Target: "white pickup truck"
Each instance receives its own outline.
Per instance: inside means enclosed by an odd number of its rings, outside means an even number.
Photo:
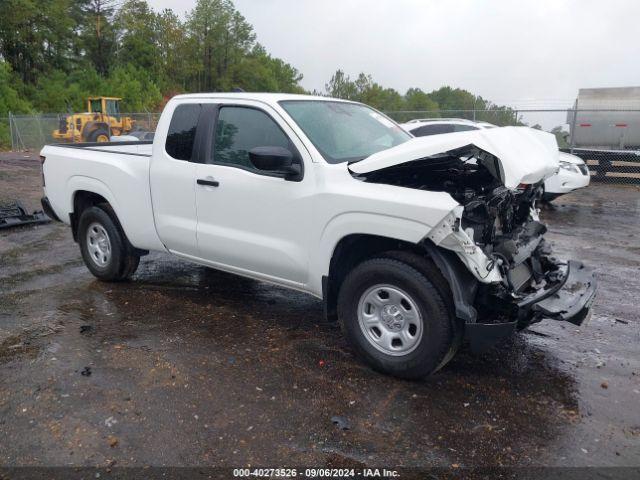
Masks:
[[[414,138],[386,116],[362,104],[329,98],[282,94],[210,94],[178,95],[167,104],[157,127],[154,141],[45,146],[41,153],[45,186],[43,205],[48,215],[70,225],[88,269],[102,281],[121,281],[135,273],[140,257],[151,251],[169,252],[191,262],[306,292],[323,300],[328,319],[338,319],[354,349],[375,369],[406,378],[421,378],[446,364],[465,337],[478,351],[519,329],[546,318],[581,324],[588,314],[597,288],[594,275],[579,262],[555,260],[543,238],[546,228],[538,219],[536,204],[544,179],[558,170],[558,150],[553,135],[522,127],[507,127]]]

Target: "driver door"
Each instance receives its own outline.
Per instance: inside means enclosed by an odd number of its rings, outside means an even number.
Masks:
[[[311,189],[312,181],[311,168],[307,168],[301,179],[294,181],[288,180],[282,175],[257,169],[250,161],[248,152],[255,147],[274,146],[288,148],[299,160],[303,167],[312,165],[310,156],[294,133],[275,111],[259,103],[218,104],[211,123],[212,139],[205,161],[197,166],[196,175],[197,239],[200,258],[218,268],[291,286],[302,286],[307,280],[307,271],[310,227],[312,212]]]

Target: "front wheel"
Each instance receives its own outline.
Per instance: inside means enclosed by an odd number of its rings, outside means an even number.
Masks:
[[[79,222],[78,231],[78,239],[83,259],[87,267],[95,277],[104,281],[121,281],[126,279],[134,273],[139,264],[139,256],[132,254],[130,246],[114,213],[107,204],[100,207],[96,206],[88,208],[82,212]]]
[[[105,143],[110,141],[109,133],[107,130],[103,129],[97,129],[89,134],[88,141],[91,142]]]
[[[341,286],[338,299],[338,315],[346,336],[359,355],[376,370],[399,377],[411,379],[422,378],[437,370],[447,362],[456,342],[456,333],[451,309],[443,295],[443,285],[434,285],[441,282],[442,278],[430,278],[427,272],[395,258],[377,258],[360,263],[348,274]]]

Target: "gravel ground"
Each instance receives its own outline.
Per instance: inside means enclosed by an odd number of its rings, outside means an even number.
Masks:
[[[640,291],[640,188],[596,184],[557,200],[541,214],[550,227],[549,238],[560,255],[581,260],[597,269],[600,285],[591,322],[582,328],[550,321],[542,322],[481,356],[464,350],[444,369],[425,381],[406,382],[376,374],[356,359],[335,325],[324,323],[320,301],[302,294],[188,264],[161,253],[145,257],[131,282],[109,285],[95,280],[85,268],[67,227],[56,223],[0,231],[0,466],[230,466],[265,465],[455,467],[538,466],[640,466],[640,379],[638,295]],[[0,154],[0,201],[18,197],[35,209],[41,194],[38,156],[13,153]]]

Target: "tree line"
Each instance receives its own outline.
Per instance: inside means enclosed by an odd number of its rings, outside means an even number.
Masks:
[[[509,107],[497,105],[479,96],[474,95],[467,90],[445,86],[427,93],[419,88],[414,87],[407,90],[404,95],[392,88],[386,88],[374,81],[371,75],[361,73],[353,80],[341,70],[337,70],[325,86],[324,92],[319,92],[330,96],[357,101],[370,105],[384,112],[391,112],[395,120],[402,122],[415,118],[418,113],[425,112],[431,117],[449,116],[488,121],[497,125],[509,125],[522,124],[515,110]]]
[[[0,9],[0,67],[4,88],[16,91],[20,99],[27,102],[10,105],[16,113],[28,109],[47,112],[76,111],[84,108],[83,98],[89,95],[111,95],[124,97],[123,110],[140,111],[158,108],[164,96],[183,91],[224,91],[235,87],[253,90],[301,92],[301,74],[291,65],[270,55],[256,40],[252,27],[235,8],[231,0],[200,0],[183,21],[171,10],[156,12],[143,0],[3,0]]]
[[[384,111],[490,110],[494,112],[489,120],[501,124],[514,124],[514,112],[509,108],[496,105],[465,90],[446,87],[427,93],[418,88],[410,88],[404,94],[376,83],[371,76],[363,73],[352,79],[341,70],[336,71],[321,92],[306,92],[300,83],[303,76],[294,66],[269,54],[257,40],[253,28],[235,7],[232,0],[197,0],[195,7],[182,20],[172,10],[154,11],[145,0],[1,0],[0,5],[0,117],[6,117],[9,112],[22,113],[84,111],[86,97],[98,95],[123,97],[122,112],[158,111],[169,97],[181,92],[224,91],[240,88],[246,91],[272,91],[294,93],[314,93],[361,101]],[[0,138],[6,137],[6,126],[0,125]]]

